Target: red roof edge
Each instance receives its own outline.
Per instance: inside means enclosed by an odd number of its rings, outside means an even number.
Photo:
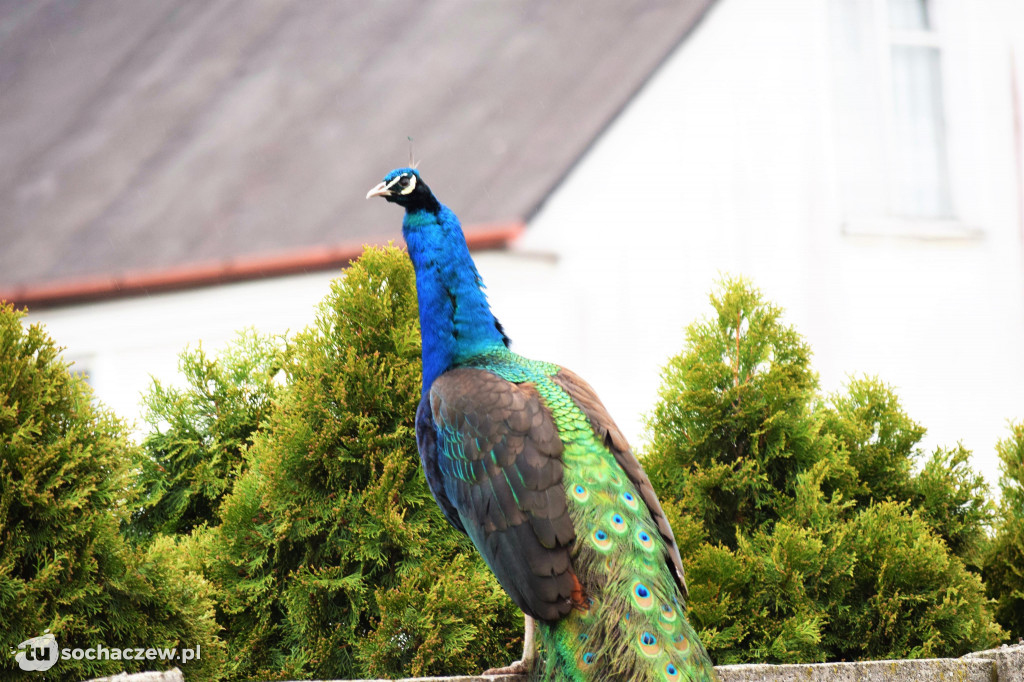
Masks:
[[[13,303],[18,307],[41,308],[189,289],[207,286],[345,267],[363,253],[364,244],[313,247],[261,255],[254,255],[221,261],[203,262],[161,269],[130,272],[114,275],[61,280],[0,290],[0,299]],[[474,225],[465,230],[467,243],[471,251],[505,247],[526,229],[522,220]]]

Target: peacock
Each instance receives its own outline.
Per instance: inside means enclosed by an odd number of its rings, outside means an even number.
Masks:
[[[592,680],[717,680],[707,653],[685,616],[686,583],[674,535],[648,478],[593,389],[577,375],[559,365],[527,359],[511,351],[509,338],[492,312],[456,214],[437,200],[415,168],[398,168],[366,194],[404,207],[403,234],[415,272],[422,337],[423,388],[415,419],[417,445],[428,485],[447,521],[470,538],[506,592],[525,614],[526,631],[523,660],[488,673],[532,672],[534,679],[575,681]],[[542,665],[535,654],[534,626],[547,652]]]

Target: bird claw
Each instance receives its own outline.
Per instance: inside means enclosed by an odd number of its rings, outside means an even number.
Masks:
[[[488,669],[481,674],[485,676],[500,675],[508,675],[529,674],[531,666],[526,662],[522,660],[518,660],[506,667]]]

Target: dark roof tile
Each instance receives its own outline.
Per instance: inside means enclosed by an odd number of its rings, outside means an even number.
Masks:
[[[409,135],[429,184],[466,224],[526,220],[698,19],[712,0],[545,2],[539,0],[476,2],[279,2],[275,0],[217,0],[195,4],[166,0],[74,3],[43,0],[0,6],[0,295],[71,281],[118,281],[128,272],[187,272],[190,267],[400,238],[399,219],[393,210],[362,196],[389,168],[407,163]]]

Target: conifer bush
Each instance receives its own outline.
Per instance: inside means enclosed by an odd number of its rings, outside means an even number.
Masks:
[[[909,498],[911,506],[918,511],[934,531],[946,544],[952,553],[961,559],[971,571],[980,572],[989,543],[989,531],[996,518],[996,510],[989,498],[989,488],[981,474],[969,466],[970,452],[959,444],[951,448],[938,448],[927,458],[922,469],[913,479]]]
[[[235,679],[276,679],[386,677],[473,672],[513,658],[522,619],[469,544],[441,515],[426,486],[415,445],[414,417],[421,390],[420,347],[414,276],[408,257],[396,248],[369,249],[336,282],[319,308],[315,324],[292,339],[280,363],[288,379],[245,454],[243,471],[219,507],[220,525],[197,535],[197,542],[209,543],[205,571],[221,590],[220,612]]]
[[[1010,425],[1011,434],[997,444],[997,450],[1000,460],[1000,479],[1001,499],[995,536],[986,556],[984,572],[989,595],[996,600],[996,613],[999,623],[1011,633],[1014,639],[1024,639],[1024,422],[1017,422]]]
[[[149,537],[155,533],[184,534],[204,524],[217,525],[220,502],[230,490],[244,463],[242,455],[260,424],[269,414],[278,387],[275,383],[284,343],[279,339],[262,336],[250,330],[241,333],[229,347],[215,357],[210,357],[201,346],[183,351],[179,360],[179,370],[185,381],[184,387],[178,388],[155,380],[144,398],[145,416],[150,431],[144,440],[141,472],[135,481],[138,503],[127,529],[129,537]]]
[[[700,519],[711,541],[735,549],[738,529],[759,526],[778,517],[779,500],[792,495],[796,472],[805,468],[815,459],[817,430],[808,409],[818,380],[809,367],[810,347],[792,330],[780,325],[782,310],[762,303],[752,289],[733,287],[711,298],[718,316],[693,324],[686,334],[690,351],[672,358],[665,370],[665,383],[653,416],[652,451],[644,462],[652,477],[658,474],[659,492],[689,501],[687,511]]]
[[[980,565],[992,511],[982,479],[969,469],[964,448],[935,451],[918,474],[914,467],[924,429],[907,417],[893,391],[875,378],[854,378],[839,395],[821,396],[806,341],[782,320],[782,313],[745,280],[726,280],[711,300],[716,313],[687,329],[685,350],[668,362],[658,404],[649,421],[651,444],[643,461],[672,522],[687,571],[690,594],[690,616],[716,663],[801,662],[958,655],[995,644],[1006,634],[995,622],[979,576],[967,567]]]
[[[145,549],[129,546],[118,531],[128,514],[130,476],[140,454],[128,438],[126,426],[95,402],[85,379],[69,371],[56,346],[40,325],[23,325],[24,313],[3,302],[0,306],[0,623],[0,649],[8,653],[23,641],[50,631],[60,649],[151,647],[201,647],[200,658],[189,663],[102,659],[58,660],[45,675],[46,679],[77,680],[116,673],[180,665],[194,679],[219,679],[223,663],[223,642],[218,638],[210,586],[170,540]],[[26,676],[9,657],[0,668],[0,679],[22,679]]]
[[[849,492],[858,503],[864,505],[887,499],[904,499],[910,495],[914,449],[925,433],[925,429],[910,418],[903,410],[896,395],[880,381],[874,378],[860,377],[850,382],[846,391],[829,397],[821,412],[823,431],[836,438],[856,476],[855,487]]]

